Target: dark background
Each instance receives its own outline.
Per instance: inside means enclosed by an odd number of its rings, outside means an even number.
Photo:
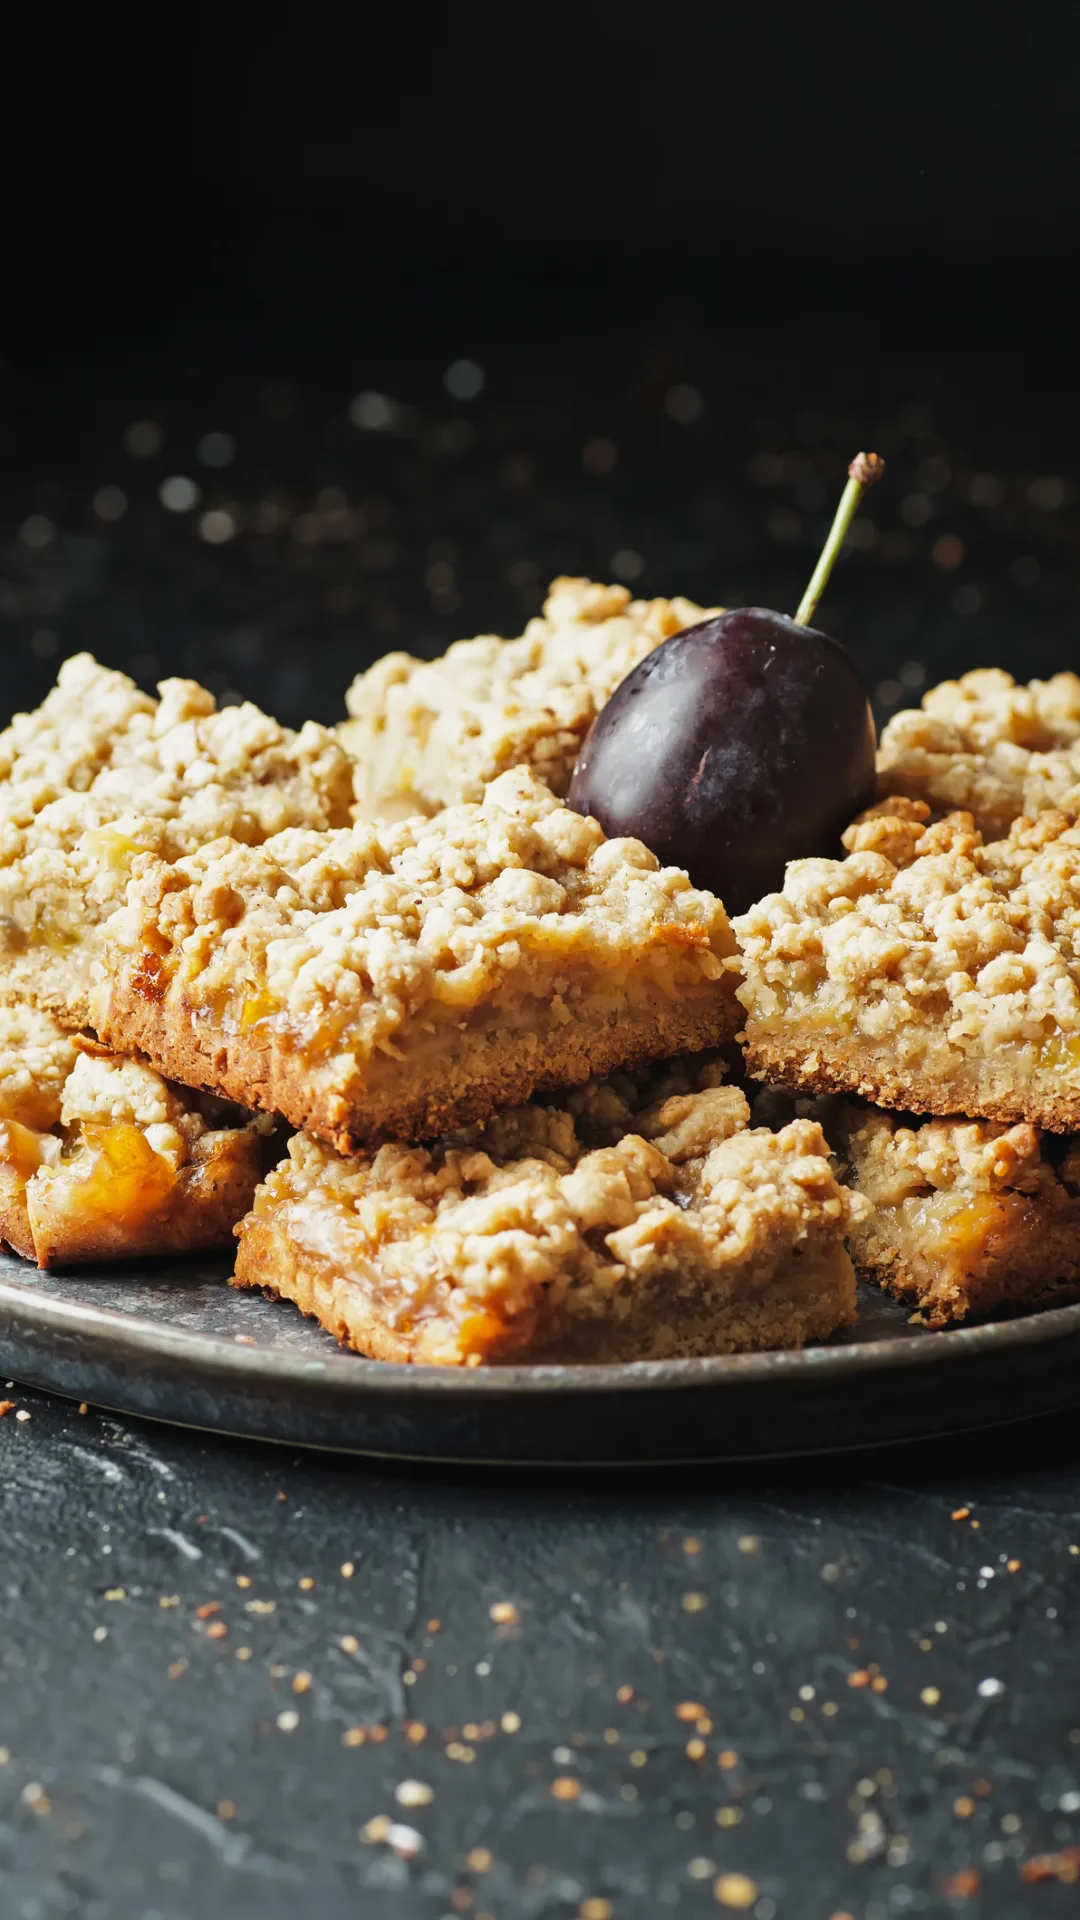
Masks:
[[[932,351],[991,337],[1004,346],[1018,324],[1069,341],[1072,303],[1060,304],[1074,242],[1078,136],[1074,106],[1080,21],[1066,0],[942,8],[926,0],[868,8],[854,0],[827,0],[809,16],[780,0],[671,0],[667,6],[556,0],[529,14],[500,7],[360,9],[347,19],[328,7],[253,17],[235,4],[191,10],[165,49],[86,36],[87,66],[72,60],[65,89],[45,100],[21,209],[60,228],[5,320],[23,349],[152,346],[241,366],[405,342],[440,352],[461,318],[517,339],[557,313],[573,328],[575,287],[588,289],[606,323],[631,320],[657,295],[696,287],[718,296],[710,321],[795,340],[839,329],[856,362],[881,338]],[[68,184],[59,204],[42,205],[52,180]]]
[[[149,682],[162,670],[199,673],[223,695],[255,694],[290,719],[336,716],[351,673],[387,645],[431,652],[468,631],[518,631],[555,571],[623,578],[639,592],[794,606],[853,451],[872,443],[891,463],[823,611],[860,658],[883,713],[941,674],[993,660],[1030,675],[1068,662],[1077,613],[1075,266],[1079,14],[1050,0],[1024,6],[691,3],[615,8],[589,1],[528,12],[489,7],[259,15],[229,4],[172,20],[165,40],[87,25],[58,82],[52,40],[27,64],[28,85],[48,71],[12,206],[15,274],[0,326],[5,346],[1,598],[12,705],[40,697],[62,655],[83,644]],[[467,400],[446,391],[445,370],[462,358],[482,367],[483,389]],[[392,402],[378,427],[354,425],[349,403],[372,392]],[[163,508],[159,488],[177,475],[199,488],[188,511]],[[235,443],[227,465],[208,466],[198,450],[208,431]],[[156,450],[134,458],[124,434],[148,420]]]

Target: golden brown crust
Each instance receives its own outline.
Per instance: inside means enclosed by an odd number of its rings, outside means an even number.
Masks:
[[[959,1111],[1008,1124],[1029,1120],[1056,1134],[1080,1130],[1080,1096],[1050,1073],[1017,1079],[1009,1063],[969,1063],[959,1054],[950,1059],[947,1072],[922,1072],[885,1050],[878,1051],[815,1032],[806,1039],[803,1052],[797,1028],[782,1040],[756,1031],[744,1041],[746,1069],[752,1077],[780,1086],[794,1086],[812,1094],[853,1094],[884,1108],[949,1117]]]
[[[0,1245],[6,1245],[23,1259],[33,1261],[37,1258],[27,1209],[25,1183],[12,1168],[0,1163]]]
[[[916,1309],[931,1327],[940,1328],[970,1318],[985,1318],[1003,1307],[1021,1310],[1065,1303],[1080,1294],[1080,1199],[1073,1198],[1064,1212],[1053,1210],[1045,1202],[1016,1195],[982,1199],[965,1229],[965,1243],[944,1263],[938,1243],[929,1241],[916,1225],[907,1229],[878,1215],[848,1238],[856,1266],[893,1295]]]
[[[383,1321],[369,1302],[362,1301],[327,1260],[294,1244],[284,1226],[272,1219],[249,1215],[243,1225],[231,1284],[241,1289],[255,1289],[295,1305],[304,1315],[313,1318],[340,1343],[372,1359],[406,1363],[414,1358],[412,1340],[406,1335]]]
[[[247,1212],[268,1163],[268,1140],[249,1127],[212,1133],[194,1147],[191,1163],[143,1190],[144,1204],[121,1205],[113,1175],[101,1172],[101,1162],[88,1155],[85,1178],[67,1174],[62,1164],[55,1170],[46,1169],[25,1182],[10,1167],[0,1166],[0,1242],[43,1269],[93,1263],[101,1260],[173,1255],[227,1247],[237,1222]]]
[[[356,1067],[348,1080],[331,1090],[321,1087],[309,1061],[289,1048],[288,1041],[264,1022],[237,1033],[215,1031],[184,1001],[156,1004],[127,994],[122,980],[103,1020],[103,1031],[116,1050],[145,1057],[163,1074],[188,1086],[207,1088],[256,1111],[282,1114],[293,1124],[346,1153],[390,1139],[425,1139],[480,1120],[543,1089],[578,1085],[616,1069],[672,1054],[720,1045],[733,1037],[742,1017],[731,986],[723,995],[711,990],[675,1001],[658,995],[657,1004],[638,1013],[600,1006],[594,1013],[580,1003],[572,1023],[508,1031],[498,1012],[489,1031],[475,1021],[449,1031],[444,1049],[417,1064],[386,1056],[377,1063],[378,1079]]]

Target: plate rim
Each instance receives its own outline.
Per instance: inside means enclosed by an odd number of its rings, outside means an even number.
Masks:
[[[173,1356],[214,1371],[264,1380],[316,1382],[339,1393],[354,1388],[370,1393],[410,1391],[419,1398],[431,1395],[542,1397],[574,1390],[603,1395],[629,1390],[669,1392],[672,1387],[711,1389],[813,1377],[819,1385],[828,1379],[956,1362],[990,1352],[1080,1340],[1080,1300],[1007,1318],[926,1332],[925,1337],[896,1336],[750,1353],[603,1363],[512,1363],[488,1367],[447,1367],[375,1360],[339,1348],[315,1357],[182,1327],[173,1323],[35,1289],[33,1280],[0,1275],[0,1340],[8,1323],[78,1335],[118,1357],[124,1349],[165,1360]]]

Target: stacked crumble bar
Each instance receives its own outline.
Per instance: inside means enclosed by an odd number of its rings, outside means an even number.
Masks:
[[[103,924],[122,901],[136,861],[151,851],[168,860],[227,834],[248,845],[300,824],[330,829],[349,820],[353,777],[347,756],[328,730],[311,724],[293,734],[249,704],[218,712],[212,695],[191,681],[167,680],[154,701],[123,676],[80,654],[65,663],[53,690],[36,713],[17,715],[0,739],[0,1238],[43,1266],[112,1256],[172,1252],[227,1243],[272,1155],[267,1124],[215,1097],[166,1083],[142,1063],[112,1057],[89,1030],[89,995]]]
[[[1080,1289],[1080,1149],[1074,1137],[1048,1134],[1025,1122],[1013,1126],[959,1117],[926,1119],[885,1110],[844,1095],[796,1094],[777,1086],[751,1086],[753,1121],[775,1128],[795,1118],[811,1119],[822,1127],[838,1178],[864,1201],[866,1210],[849,1225],[847,1243],[857,1269],[913,1308],[924,1323],[935,1329],[1001,1309],[1047,1306],[1074,1298]]]
[[[126,677],[81,654],[63,664],[56,686],[36,712],[17,715],[0,738],[0,999],[22,1000],[51,1012],[67,1027],[85,1026],[97,928],[122,901],[135,860],[147,852],[169,861],[225,836],[253,846],[289,827],[334,828],[349,822],[353,778],[347,756],[328,730],[312,723],[293,733],[248,703],[218,712],[212,695],[190,680],[162,682],[159,701],[144,694]]]
[[[745,967],[746,1049],[750,1072],[811,1094],[853,1095],[900,1111],[836,1100],[801,1105],[824,1121],[839,1162],[875,1210],[850,1239],[857,1263],[937,1326],[1004,1306],[1038,1305],[1080,1292],[1080,1162],[1073,1137],[1080,1125],[1080,679],[1070,673],[1022,687],[999,671],[980,671],[928,692],[921,712],[897,714],[884,731],[879,756],[880,804],[846,832],[846,860],[793,862],[782,892],[759,903],[736,924]]]
[[[929,824],[926,803],[893,799],[848,828],[846,860],[802,860],[789,866],[783,892],[760,901],[737,923],[747,979],[739,994],[747,1011],[747,1055],[750,1071],[774,1080],[797,1074],[796,1084],[820,1091],[849,1091],[906,1110],[943,1114],[959,1111],[1008,1123],[1025,1120],[1062,1132],[1080,1127],[1080,829],[1060,812],[1015,821],[1007,839],[986,844],[966,813]]]
[[[975,1315],[985,1316],[1002,1307],[1050,1305],[1075,1296],[1080,1285],[1080,1148],[1073,1138],[1044,1134],[1027,1122],[1012,1126],[962,1119],[906,1122],[895,1114],[843,1104],[827,1124],[827,1133],[857,1190],[871,1207],[849,1232],[849,1246],[857,1265],[915,1308],[932,1328]]]
[[[288,832],[254,849],[223,841],[179,861],[140,860],[123,907],[104,928],[93,1011],[96,1030],[112,1045],[140,1051],[163,1072],[284,1117],[345,1151],[389,1137],[421,1140],[526,1098],[539,1088],[582,1082],[613,1067],[723,1041],[738,1025],[733,937],[721,904],[632,840],[606,841],[598,824],[573,813],[523,768],[492,782],[482,801],[390,826],[364,825],[336,833]]]

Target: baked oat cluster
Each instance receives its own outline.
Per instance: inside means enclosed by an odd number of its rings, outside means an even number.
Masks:
[[[169,822],[175,848],[224,833],[253,842],[296,823],[311,826],[342,824],[348,809],[349,772],[329,731],[311,721],[295,734],[247,702],[218,711],[213,695],[194,681],[172,678],[161,683],[157,700],[141,692],[124,674],[103,667],[85,653],[64,662],[55,687],[36,712],[16,715],[0,737],[0,792],[3,796],[4,858],[10,858],[24,846],[65,842],[89,824],[102,824],[127,811]]]
[[[738,994],[744,1006],[750,1071],[814,1090],[854,1091],[887,1104],[940,1114],[960,1112],[1011,1122],[1024,1119],[1058,1130],[1080,1126],[1080,830],[1061,812],[1015,821],[1007,839],[985,845],[969,814],[958,813],[930,825],[927,804],[894,798],[855,823],[845,836],[847,859],[792,862],[782,893],[769,896],[736,922],[746,977]]]
[[[1069,671],[1021,686],[1002,670],[983,668],[929,690],[920,709],[896,713],[883,730],[878,757],[879,793],[925,801],[934,811],[969,810],[987,840],[1003,837],[1020,814],[1032,817],[1047,808],[1061,809],[1074,818],[1080,813],[1080,677]]]
[[[520,638],[507,640],[486,636],[454,643],[441,658],[428,663],[403,653],[388,654],[354,681],[345,699],[350,717],[337,731],[355,761],[357,809],[360,818],[397,817],[481,799],[487,784],[514,766],[526,766],[560,798],[566,795],[577,754],[596,714],[635,665],[669,636],[718,612],[684,599],[632,600],[627,589],[575,578],[554,581],[540,617],[531,620]]]
[[[269,1177],[240,1233],[237,1283],[274,1286],[353,1346],[384,1358],[470,1365],[519,1357],[619,1359],[787,1345],[824,1334],[854,1317],[854,1277],[841,1236],[866,1210],[863,1200],[837,1185],[819,1126],[803,1119],[777,1132],[749,1132],[745,1096],[723,1084],[723,1064],[698,1056],[531,1104],[426,1146],[384,1145],[375,1155],[345,1160],[304,1134],[290,1142],[289,1158]]]
[[[7,1005],[0,1002],[0,1124],[13,1122],[31,1130],[48,1131],[59,1119],[67,1080],[78,1057],[77,1038],[61,1029],[51,1017],[27,1005]]]
[[[347,824],[351,805],[351,771],[346,756],[327,729],[311,723],[293,734],[249,703],[218,712],[212,695],[190,680],[165,680],[157,701],[142,693],[124,674],[107,670],[84,653],[65,662],[56,686],[36,713],[17,715],[0,738],[0,994],[46,1006],[75,1028],[87,1022],[86,993],[94,930],[122,900],[134,860],[147,851],[169,861],[223,836],[255,845],[289,827],[330,828]]]
[[[1057,1184],[1060,1172],[1043,1158],[1041,1132],[1026,1122],[1012,1126],[969,1120],[929,1120],[917,1125],[906,1124],[899,1115],[855,1107],[843,1111],[841,1122],[846,1149],[859,1162],[861,1191],[878,1206],[895,1206],[912,1197],[941,1192],[962,1192],[969,1195],[1008,1191],[1034,1193]]]

